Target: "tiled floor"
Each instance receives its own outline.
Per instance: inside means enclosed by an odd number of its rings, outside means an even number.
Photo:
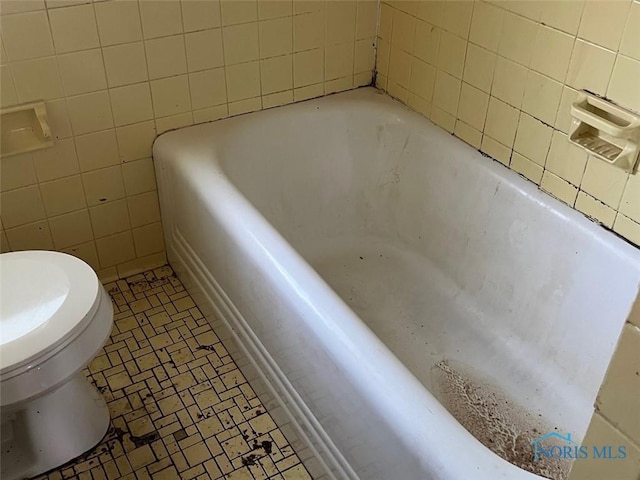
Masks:
[[[225,479],[231,480],[250,479],[307,480],[311,478],[235,364],[170,267],[161,268],[106,285],[114,303],[114,328],[110,339],[100,355],[90,364],[86,373],[108,402],[112,423],[108,434],[97,447],[80,458],[38,479],[122,480]]]

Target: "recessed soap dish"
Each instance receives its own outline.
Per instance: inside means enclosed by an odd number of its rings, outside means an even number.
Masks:
[[[576,144],[584,147],[591,152],[604,157],[606,161],[613,162],[615,161],[622,151],[622,149],[615,145],[607,142],[592,133],[593,132],[586,131],[579,136],[572,139]]]
[[[571,107],[572,121],[569,137],[570,141],[588,151],[591,155],[631,173],[637,171],[640,148],[640,116],[589,93],[581,92],[577,100]]]
[[[54,145],[51,130],[48,123],[46,108],[42,101],[5,108],[0,111],[0,119],[2,126],[0,140],[0,157],[6,157],[49,147]]]

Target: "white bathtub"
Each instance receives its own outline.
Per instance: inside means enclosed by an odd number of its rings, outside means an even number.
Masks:
[[[438,363],[443,361],[483,388],[510,402],[509,407],[580,441],[586,430],[598,390],[640,282],[640,251],[539,190],[533,185],[374,89],[368,88],[162,134],[153,147],[169,260],[231,330],[244,352],[268,382],[332,478],[395,480],[459,479],[532,479],[541,478],[501,459],[470,434],[434,396],[448,402]]]

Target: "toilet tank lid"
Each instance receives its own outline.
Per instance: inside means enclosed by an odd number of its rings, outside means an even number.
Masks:
[[[25,251],[0,254],[0,369],[3,373],[8,370],[34,360],[76,334],[93,315],[99,298],[100,284],[96,274],[92,268],[80,259],[60,252],[42,251]]]

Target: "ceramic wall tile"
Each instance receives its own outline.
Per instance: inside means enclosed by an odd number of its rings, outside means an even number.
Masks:
[[[583,0],[568,1],[560,0],[550,0],[542,2],[541,21],[544,24],[575,36],[577,32],[584,7],[585,1]]]
[[[155,38],[182,33],[183,29],[182,22],[181,2],[177,0],[144,0],[138,2],[142,25],[143,35],[145,39]]]
[[[640,61],[629,58],[618,54],[613,70],[607,91],[607,97],[620,104],[624,105],[633,110],[640,111],[640,89],[637,88],[638,83],[637,81],[640,76]]]
[[[582,444],[590,446],[595,445],[625,445],[626,458],[609,461],[604,461],[592,458],[576,460],[570,473],[569,480],[600,480],[604,478],[614,478],[618,480],[636,480],[640,471],[640,448],[636,445],[629,443],[624,435],[607,421],[601,414],[596,413],[593,418]]]
[[[96,91],[103,90],[107,88],[103,57],[100,49],[93,49],[58,56],[58,64],[63,87],[66,95],[74,95]]]
[[[616,56],[615,52],[577,38],[573,51],[566,79],[566,84],[577,89],[586,89],[590,91],[604,95],[612,72]]]
[[[580,211],[590,218],[607,227],[612,229],[616,214],[615,210],[609,207],[600,201],[582,191],[579,190],[575,205],[576,210]]]
[[[93,240],[94,237],[90,221],[88,209],[78,210],[78,211],[63,215],[49,218],[49,224],[55,248],[59,250],[65,248]]]
[[[189,74],[189,83],[192,107],[195,110],[223,104],[227,101],[227,93],[224,67],[215,69],[207,70]],[[291,80],[290,69],[287,78]]]
[[[589,158],[585,151],[570,144],[567,139],[571,123],[571,106],[582,88],[601,95],[626,108],[640,113],[640,27],[640,4],[637,0],[583,1],[548,0],[540,2],[474,0],[470,2],[417,2],[410,8],[409,3],[382,0],[376,58],[377,86],[451,133],[537,184],[545,191],[619,234],[634,244],[640,245],[640,192],[635,178],[594,158]],[[407,48],[413,37],[413,48]]]
[[[0,200],[2,204],[2,222],[4,227],[8,229],[47,218],[46,217],[45,211],[40,191],[37,185],[32,185],[27,187],[15,189],[5,192],[0,195]]]
[[[539,185],[543,175],[544,169],[538,163],[534,162],[514,151],[511,158],[510,168],[535,183]]]
[[[93,5],[84,5],[70,6],[66,8],[60,8],[49,10],[49,20],[53,37],[56,53],[63,53],[99,47],[100,45],[95,15]]]
[[[142,42],[137,42],[107,47],[102,49],[108,85],[111,88],[141,82],[148,80],[148,76],[144,46]]]
[[[75,175],[40,184],[40,189],[47,216],[52,217],[84,208],[86,208],[86,203],[83,186],[80,175]]]
[[[219,28],[187,33],[185,39],[187,62],[189,72],[191,72],[224,66],[224,58],[222,38],[222,30]]]
[[[0,24],[2,31],[3,48],[9,61],[13,62],[23,60],[51,55],[54,53],[54,48],[51,33],[51,29],[46,12],[41,11],[26,13],[19,13],[12,15],[2,15],[0,18]]]
[[[622,54],[640,61],[640,28],[637,27],[640,25],[640,2],[634,1],[631,6],[622,38],[619,51]]]
[[[0,170],[2,174],[0,177],[0,191],[6,191],[35,184],[37,180],[34,164],[33,155],[29,153],[19,155],[1,158],[0,161]]]
[[[6,230],[7,241],[12,251],[29,250],[52,250],[54,247],[49,227],[47,220],[41,221]]]
[[[187,72],[187,65],[184,38],[184,35],[177,35],[149,40],[145,42],[145,48],[149,78],[153,80],[182,74]]]
[[[84,172],[119,164],[118,146],[114,129],[110,129],[86,135],[75,136],[75,141],[76,151],[80,169]]]
[[[48,149],[37,151],[32,153],[36,175],[39,182],[43,182],[72,175],[79,172],[79,166],[75,147],[73,139],[70,138],[66,139],[58,140],[54,146]]]
[[[109,2],[99,2],[95,4],[95,12],[97,23],[100,42],[103,47],[105,46],[135,42],[142,39],[142,31],[138,6],[136,2],[125,0],[120,0]]]
[[[219,0],[211,0],[207,1],[181,1],[183,23],[185,32],[190,32],[219,27],[221,26],[221,21],[220,4]]]
[[[99,238],[111,235],[117,233],[129,230],[131,226],[129,218],[128,204],[126,199],[122,199],[96,206],[89,209],[93,231],[95,238]]]
[[[585,2],[584,8],[578,32],[578,36],[588,41],[609,49],[616,50],[619,46],[620,41],[631,6],[631,2],[627,0],[592,0]]]
[[[19,103],[25,103],[40,100],[46,100],[58,98],[64,95],[58,67],[55,57],[45,57],[16,63],[11,65],[11,70]]]

